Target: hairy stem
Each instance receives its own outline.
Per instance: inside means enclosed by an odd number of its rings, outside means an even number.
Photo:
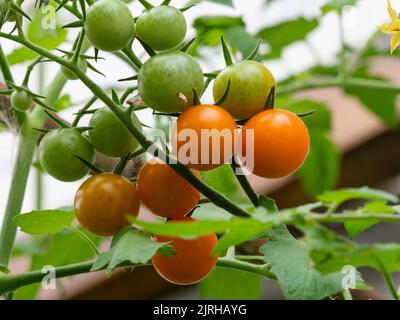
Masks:
[[[23,286],[40,282],[46,274],[41,270],[32,271],[18,274],[6,274],[0,273],[0,294],[15,290]],[[217,266],[239,270],[259,275],[271,279],[276,279],[275,275],[271,274],[269,264],[258,265],[240,261],[234,259],[220,258],[217,263]],[[56,278],[61,278],[90,272],[94,261],[80,263],[68,265],[55,268],[55,274]],[[135,267],[148,266],[148,264],[139,264],[133,266]],[[130,266],[134,265],[127,265],[124,267]]]

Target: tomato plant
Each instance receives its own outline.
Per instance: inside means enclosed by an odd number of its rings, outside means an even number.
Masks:
[[[76,217],[82,226],[92,233],[101,236],[113,236],[122,226],[130,224],[127,216],[137,216],[139,209],[139,200],[136,188],[129,180],[118,175],[107,173],[103,173],[91,177],[80,186],[76,194],[74,202],[74,209]]]
[[[127,47],[134,35],[135,26],[133,17],[127,6],[121,0],[99,0],[91,6],[87,13],[84,27],[87,37],[96,48],[106,51],[116,51]]]
[[[158,274],[144,271],[142,281],[156,288],[162,278],[177,285],[199,284],[202,297],[217,299],[259,299],[262,295],[262,279],[273,281],[287,300],[314,300],[341,297],[348,299],[368,286],[361,277],[372,269],[380,273],[393,299],[400,299],[392,274],[400,271],[400,244],[380,239],[353,241],[357,236],[379,224],[400,223],[398,193],[350,186],[379,182],[375,175],[368,180],[358,169],[380,171],[375,164],[393,156],[382,152],[367,156],[365,145],[342,158],[347,168],[351,156],[362,150],[362,165],[356,167],[357,180],[349,168],[340,176],[341,150],[336,145],[338,121],[334,125],[331,111],[337,107],[329,98],[340,90],[342,95],[354,98],[390,128],[371,143],[376,147],[387,136],[397,138],[396,102],[400,87],[376,73],[375,58],[383,59],[398,49],[400,29],[396,9],[388,2],[389,21],[378,28],[393,37],[390,45],[375,34],[362,46],[350,43],[344,7],[359,2],[328,0],[319,14],[273,19],[265,26],[247,27],[248,15],[240,11],[254,5],[250,1],[241,9],[234,7],[232,1],[211,0],[189,2],[206,8],[211,15],[218,6],[223,15],[198,16],[202,10],[193,10],[188,25],[185,15],[192,7],[175,8],[176,2],[164,0],[157,6],[146,0],[139,0],[145,12],[132,10],[136,4],[128,0],[47,1],[38,0],[27,13],[28,3],[21,0],[0,0],[0,66],[2,77],[0,84],[0,137],[17,144],[9,158],[15,161],[13,170],[0,166],[5,173],[12,173],[4,213],[0,234],[0,295],[6,299],[33,299],[44,289],[44,267],[53,267],[55,279],[104,270],[108,277],[118,268],[155,268]],[[320,43],[307,38],[321,26],[328,13],[339,18],[328,25],[336,27],[340,46],[327,60],[319,58]],[[288,191],[276,202],[265,190],[286,184]],[[263,10],[254,11],[271,14],[270,8],[289,5],[284,1],[262,1]],[[300,64],[299,48],[307,48],[312,54],[306,66]],[[28,265],[22,272],[9,262],[18,256]],[[297,200],[304,192],[314,200],[307,204]],[[46,175],[52,175],[51,188],[44,184]],[[131,272],[118,274],[118,280],[133,276]],[[282,199],[298,202],[289,209]],[[30,236],[16,239],[17,229]],[[394,54],[389,61],[394,65],[400,60]],[[334,190],[339,182],[351,187]],[[290,179],[274,181],[256,178],[278,179],[290,175]],[[332,89],[320,93],[308,89]],[[334,117],[342,116],[341,110],[335,110]],[[344,227],[340,233],[331,224]],[[67,201],[71,191],[76,197]],[[383,173],[395,171],[392,166]],[[74,86],[65,85],[75,79]],[[184,39],[194,33],[196,38]]]
[[[190,108],[182,113],[177,120],[174,135],[174,147],[178,159],[189,167],[201,171],[206,171],[217,168],[231,159],[235,149],[235,133],[237,126],[235,121],[229,113],[220,107],[209,105],[199,105]]]
[[[156,7],[142,13],[137,21],[136,28],[137,37],[143,41],[155,50],[166,50],[171,49],[179,45],[183,41],[186,34],[187,28],[185,17],[183,15],[178,9],[168,6],[159,6],[161,7]]]
[[[194,88],[198,94],[202,92],[204,83],[202,70],[194,58],[185,53],[168,52],[157,55],[148,60],[139,71],[138,80],[138,87],[140,95],[144,102],[151,108],[158,111],[171,113],[176,112],[180,112],[192,105]],[[177,94],[182,94],[188,99],[184,103]]]
[[[266,178],[279,178],[287,176],[297,170],[305,162],[310,146],[310,140],[307,127],[301,119],[289,111],[285,110],[274,109],[261,112],[245,123],[242,132],[242,144],[243,152],[241,155],[242,159],[250,162],[253,168],[248,168],[256,175]],[[254,139],[249,140],[254,149],[254,156],[249,154],[248,149],[248,135],[251,130],[254,135]],[[245,159],[248,157],[252,159]]]
[[[45,135],[41,141],[38,150],[40,162],[44,169],[55,178],[62,181],[75,181],[81,179],[89,172],[89,168],[74,156],[78,156],[90,162],[92,162],[94,158],[94,150],[88,139],[74,128],[62,128],[50,132]]]
[[[137,140],[132,136],[127,128],[123,126],[121,122],[109,108],[105,107],[96,111],[91,118],[89,124],[93,129],[89,131],[90,139],[95,149],[105,155],[111,157],[122,157],[135,150],[139,145]],[[133,112],[131,116],[132,123],[141,131],[141,123]]]
[[[228,111],[237,119],[248,119],[264,110],[266,108],[270,106],[266,105],[270,94],[274,94],[276,84],[273,76],[269,70],[261,63],[254,61],[244,61],[230,66],[218,75],[215,81],[213,89],[214,98],[217,102],[224,94],[229,81],[231,86],[229,93],[222,106]]]
[[[193,239],[182,239],[174,237],[156,236],[154,241],[161,242],[171,242],[172,247],[176,253],[171,256],[165,256],[158,254],[154,255],[152,259],[152,263],[159,274],[168,281],[176,284],[185,285],[193,284],[198,282],[207,276],[215,266],[218,257],[217,255],[213,256],[213,250],[218,240],[215,234],[211,234]],[[174,220],[177,222],[186,223],[190,223],[194,220],[187,218],[184,220]]]
[[[138,193],[143,204],[151,210],[154,214],[168,218],[181,218],[191,211],[197,204],[200,199],[200,192],[197,190],[165,163],[153,159],[144,165],[141,169],[138,175]]]

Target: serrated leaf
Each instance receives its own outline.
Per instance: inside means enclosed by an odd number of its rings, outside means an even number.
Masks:
[[[207,278],[200,282],[200,294],[203,299],[230,300],[256,300],[260,298],[262,293],[261,280],[260,276],[237,270],[220,267],[216,267],[207,277]]]
[[[384,200],[390,202],[398,202],[398,197],[390,193],[383,191],[366,187],[360,188],[347,188],[335,191],[329,191],[324,193],[317,198],[326,204],[332,204],[339,205],[347,201],[352,200]]]
[[[366,214],[370,213],[381,214],[392,214],[396,212],[392,207],[388,206],[385,200],[376,200],[378,201],[369,202],[362,208],[352,213],[357,214]],[[375,219],[369,219],[371,220],[359,221],[345,221],[344,225],[347,232],[350,238],[354,238],[355,237],[362,232],[373,226],[380,221]],[[353,212],[345,212],[349,214]]]
[[[61,231],[66,228],[70,227],[73,220],[75,216],[73,212],[70,212],[58,210],[45,210],[41,211],[33,211],[15,216],[13,221],[16,225],[20,227],[23,232],[34,235],[43,234],[55,234]]]
[[[92,271],[99,270],[107,266],[107,274],[109,277],[117,267],[124,265],[130,265],[145,264],[149,262],[153,255],[166,245],[166,243],[161,243],[153,241],[150,236],[142,231],[129,227],[120,229],[116,236],[109,251],[100,254],[97,258],[92,267]]]
[[[309,250],[307,246],[294,238],[284,226],[279,228],[274,228],[270,234],[270,242],[262,246],[260,250],[265,256],[265,260],[271,263],[271,271],[276,275],[280,287],[286,299],[291,300],[320,300],[336,293],[342,290],[341,282],[343,277],[342,273],[332,273],[327,275],[323,275],[313,267],[312,262],[309,256]]]
[[[344,266],[363,267],[371,267],[379,271],[381,262],[389,273],[400,271],[400,244],[396,243],[357,244],[335,233],[320,226],[308,229],[306,232],[307,239],[310,247],[310,255],[314,262],[315,267],[324,274],[332,272],[341,271]]]

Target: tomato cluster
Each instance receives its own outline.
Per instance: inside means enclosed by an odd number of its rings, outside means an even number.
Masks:
[[[262,63],[246,60],[229,66],[217,75],[212,92],[217,105],[200,104],[199,98],[205,88],[203,70],[192,56],[177,49],[185,37],[187,29],[186,20],[180,10],[164,5],[146,10],[135,20],[125,3],[119,0],[97,0],[87,11],[84,27],[87,38],[98,49],[105,51],[128,50],[135,36],[152,56],[139,69],[137,80],[139,94],[145,105],[156,111],[166,113],[179,113],[172,137],[173,152],[176,158],[200,177],[198,171],[212,170],[238,156],[243,166],[256,175],[265,178],[280,178],[295,172],[305,160],[309,150],[309,136],[306,126],[298,116],[291,112],[274,108],[276,82],[270,71]],[[193,223],[190,213],[195,209],[200,199],[200,192],[174,170],[174,166],[155,158],[143,165],[138,174],[136,184],[116,173],[98,173],[83,183],[76,194],[74,205],[76,217],[82,226],[92,233],[101,236],[113,236],[122,226],[131,224],[131,217],[137,217],[141,203],[153,213],[174,223]],[[40,143],[39,158],[44,169],[55,178],[64,181],[73,181],[83,178],[93,166],[95,150],[107,157],[123,159],[139,147],[139,143],[111,109],[104,107],[95,111],[90,120],[88,134],[76,127],[63,127],[46,134]],[[214,233],[194,239],[186,239],[155,236],[154,241],[170,243],[176,253],[170,257],[157,253],[153,258],[153,265],[160,275],[169,281],[179,284],[192,284],[204,278],[215,266],[218,257],[212,254],[218,239]],[[14,107],[24,111],[33,103],[25,97],[25,92],[15,91],[11,97]],[[74,57],[80,71],[86,72],[87,64],[84,59]],[[131,122],[139,131],[143,128],[135,114],[131,112]],[[76,75],[67,68],[61,69],[67,79],[76,79]]]

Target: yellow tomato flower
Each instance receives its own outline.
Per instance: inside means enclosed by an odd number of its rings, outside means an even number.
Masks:
[[[400,20],[398,15],[391,5],[390,0],[388,0],[388,8],[387,8],[391,21],[390,23],[383,24],[378,27],[383,33],[390,34],[392,35],[391,42],[391,53],[393,53],[400,45]]]

